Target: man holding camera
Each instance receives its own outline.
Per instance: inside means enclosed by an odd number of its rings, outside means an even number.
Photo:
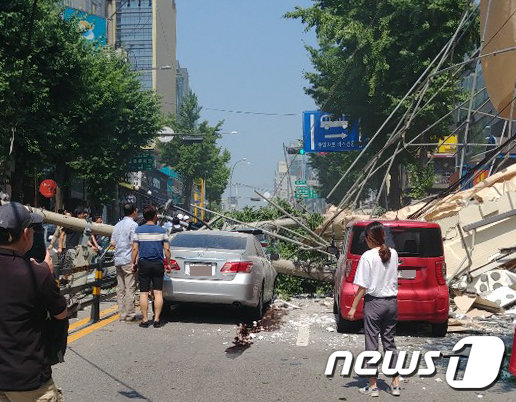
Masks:
[[[34,232],[42,223],[42,217],[29,211],[19,203],[12,202],[0,207],[0,295],[0,369],[0,401],[61,401],[65,399],[52,380],[51,361],[45,346],[46,339],[44,334],[46,321],[49,315],[58,320],[67,320],[66,300],[60,293],[53,275],[53,263],[47,251],[43,262],[39,263],[32,259],[28,261],[23,257],[33,246]]]

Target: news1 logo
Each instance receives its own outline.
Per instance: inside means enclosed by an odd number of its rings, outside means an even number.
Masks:
[[[457,379],[459,369],[460,355],[451,355],[446,372],[446,381],[453,389],[484,389],[492,385],[498,377],[505,353],[505,345],[500,338],[493,336],[468,336],[455,344],[452,350],[457,354],[469,347],[471,347],[462,378]],[[417,351],[413,352],[407,367],[404,367],[407,355],[407,351],[398,351],[398,357],[395,367],[391,369],[391,363],[393,356],[392,351],[387,351],[381,365],[382,371],[385,375],[394,375],[398,373],[403,376],[410,376],[417,372],[417,376],[434,376],[437,370],[433,360],[442,357],[441,351],[429,351],[424,354],[424,363],[426,367],[420,368],[421,352]],[[354,371],[359,376],[376,376],[379,368],[366,366],[379,364],[382,357],[379,351],[364,351],[359,354],[355,360]],[[324,374],[331,378],[334,374],[338,360],[343,360],[341,376],[350,376],[353,360],[353,354],[349,351],[336,351],[329,356]]]

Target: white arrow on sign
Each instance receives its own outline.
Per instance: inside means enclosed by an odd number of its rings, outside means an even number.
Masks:
[[[349,135],[345,133],[341,133],[339,134],[330,134],[324,135],[324,137],[329,139],[336,138],[341,138],[343,139],[347,137]]]

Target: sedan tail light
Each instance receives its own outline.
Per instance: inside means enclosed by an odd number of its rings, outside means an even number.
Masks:
[[[176,260],[171,259],[169,262],[169,268],[172,270],[180,270],[180,268]]]
[[[236,262],[226,262],[222,268],[221,269],[221,273],[250,273],[252,269],[253,263],[249,261],[238,261]]]
[[[435,268],[437,281],[439,285],[445,285],[446,283],[446,263],[443,261],[439,261],[435,263],[436,267]]]

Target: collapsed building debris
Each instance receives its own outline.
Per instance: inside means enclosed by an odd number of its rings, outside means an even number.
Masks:
[[[447,267],[447,281],[451,289],[457,289],[460,293],[451,298],[452,305],[468,317],[481,316],[487,312],[500,314],[516,305],[516,165],[512,165],[487,178],[472,188],[452,194],[436,202],[421,215],[419,219],[440,224],[442,233]],[[357,219],[369,219],[370,215],[358,214],[350,210],[342,210],[332,207],[325,215],[323,223],[319,229],[320,234],[327,237],[331,234],[334,239],[342,240],[346,224]],[[428,203],[420,202],[395,211],[389,211],[377,219],[407,219]]]

